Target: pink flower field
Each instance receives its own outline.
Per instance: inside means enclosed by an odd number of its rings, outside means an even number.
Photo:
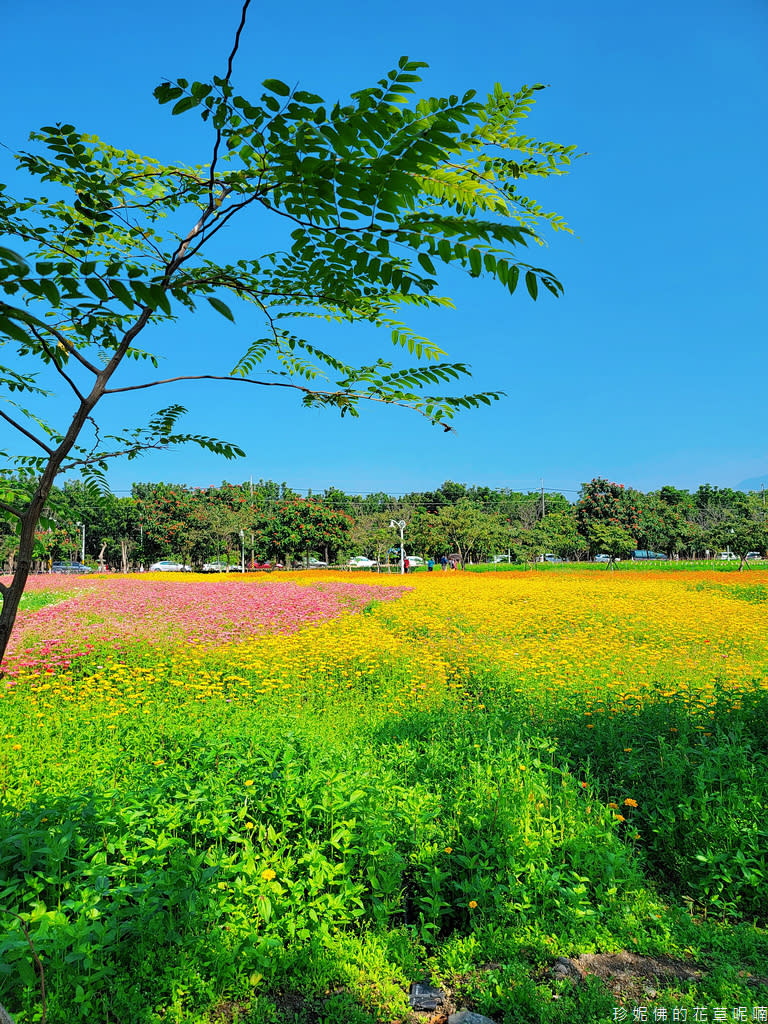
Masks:
[[[32,577],[26,591],[61,591],[62,600],[35,611],[20,611],[4,664],[5,676],[11,680],[26,669],[67,667],[73,659],[87,655],[96,647],[107,646],[120,649],[140,641],[166,646],[179,644],[216,645],[240,641],[263,632],[292,633],[304,627],[360,610],[372,600],[387,601],[402,595],[403,588],[335,582],[301,585],[291,582],[259,582],[248,580],[169,582],[148,578],[53,580],[47,577]]]

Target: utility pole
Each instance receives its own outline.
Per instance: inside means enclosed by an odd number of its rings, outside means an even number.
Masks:
[[[401,520],[397,521],[391,519],[390,524],[390,528],[394,528],[399,529],[400,537],[400,573],[404,575],[404,543],[403,536],[406,525],[405,521]]]
[[[541,514],[542,520],[545,516],[545,508],[544,485],[544,480],[545,479],[541,478]]]

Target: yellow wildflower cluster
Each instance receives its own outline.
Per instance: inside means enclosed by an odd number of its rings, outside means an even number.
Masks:
[[[713,573],[650,574],[578,572],[567,573],[424,573],[401,577],[360,573],[353,580],[404,588],[400,599],[375,605],[368,614],[342,615],[287,635],[264,632],[248,640],[212,647],[177,643],[142,645],[103,657],[50,674],[22,674],[13,686],[0,688],[0,704],[22,698],[27,719],[44,724],[55,707],[91,705],[102,728],[114,729],[123,715],[155,715],[160,693],[188,701],[258,701],[268,707],[326,706],[353,690],[358,701],[366,696],[392,716],[454,700],[484,712],[483,693],[492,694],[502,680],[507,692],[542,707],[553,694],[578,696],[586,728],[595,715],[635,712],[650,696],[684,696],[694,710],[705,715],[717,692],[728,691],[737,707],[741,691],[766,684],[765,614],[762,605],[735,599],[723,584],[734,585]],[[338,581],[338,573],[283,573],[279,579],[310,587]],[[270,586],[270,580],[231,579],[231,587]],[[768,572],[752,571],[748,584],[768,583]],[[195,580],[186,575],[180,585],[188,588]]]

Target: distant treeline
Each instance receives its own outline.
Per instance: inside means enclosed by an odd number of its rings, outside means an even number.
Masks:
[[[333,564],[357,553],[385,561],[400,535],[389,523],[405,521],[405,547],[409,554],[435,558],[454,553],[462,562],[483,560],[506,553],[514,560],[531,560],[547,552],[570,560],[587,560],[600,551],[621,559],[636,550],[657,552],[673,557],[705,557],[727,549],[739,555],[767,548],[765,492],[744,492],[705,484],[692,492],[669,485],[647,493],[597,477],[583,486],[573,503],[561,493],[472,486],[449,481],[433,491],[415,491],[399,497],[385,493],[349,494],[331,486],[321,493],[301,496],[284,483],[263,480],[201,489],[166,483],[135,483],[130,498],[105,494],[76,481],[54,491],[37,539],[36,554],[42,564],[51,559],[81,557],[84,534],[86,561],[124,570],[170,556],[196,566],[214,559],[232,563],[278,561],[289,564],[313,555]],[[14,558],[16,538],[10,523],[0,523],[0,554],[8,567]]]

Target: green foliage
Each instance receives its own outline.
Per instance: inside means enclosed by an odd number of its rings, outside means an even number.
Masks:
[[[237,96],[229,79],[165,82],[154,92],[160,104],[173,102],[172,115],[196,111],[212,132],[211,164],[186,168],[118,149],[67,124],[48,125],[31,136],[39,149],[18,155],[19,168],[49,186],[51,198],[15,199],[2,194],[0,225],[11,246],[0,249],[0,330],[21,359],[53,368],[83,398],[74,381],[109,366],[109,376],[124,357],[157,360],[132,344],[140,331],[194,311],[202,298],[231,323],[236,316],[222,295],[255,304],[265,315],[268,333],[250,346],[232,373],[244,378],[269,355],[276,361],[278,374],[312,381],[325,367],[338,375],[330,390],[299,387],[304,404],[330,405],[354,415],[363,399],[410,405],[437,423],[499,396],[498,392],[452,397],[417,394],[422,389],[468,372],[463,363],[387,374],[388,362],[357,368],[344,364],[280,325],[285,318],[314,317],[334,321],[365,321],[390,331],[394,344],[430,362],[442,354],[435,344],[417,335],[396,316],[400,308],[451,305],[436,293],[436,263],[459,265],[472,276],[491,275],[512,292],[522,270],[530,296],[536,299],[539,283],[557,296],[563,288],[547,270],[519,261],[515,249],[538,241],[541,224],[568,231],[563,221],[519,192],[521,178],[565,174],[575,147],[540,142],[518,133],[519,122],[529,114],[538,85],[512,95],[497,86],[483,103],[473,94],[411,101],[423,64],[406,59],[375,86],[356,91],[346,104],[328,105],[318,96],[269,78],[259,101]],[[207,242],[250,206],[285,218],[292,230],[286,249],[216,263],[204,257]],[[231,458],[237,449],[196,435],[172,435],[153,426],[147,434],[123,442],[128,453],[150,444],[205,443]],[[9,390],[35,391],[31,372],[8,369],[2,381]],[[176,234],[162,222],[179,212],[193,215],[188,233]],[[290,355],[298,346],[319,362],[314,369]]]
[[[582,493],[575,507],[575,515],[581,534],[587,538],[597,525],[620,528],[635,539],[638,528],[638,494],[622,485],[600,478],[594,478],[590,483],[582,485]],[[629,549],[636,546],[632,544]]]

